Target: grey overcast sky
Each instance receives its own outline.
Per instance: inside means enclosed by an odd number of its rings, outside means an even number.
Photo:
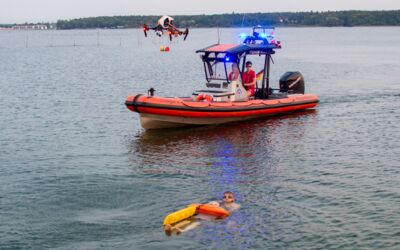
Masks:
[[[142,1],[132,0],[0,0],[0,23],[45,22],[49,22],[56,21],[60,19],[68,19],[84,17],[124,15],[177,15],[206,14],[256,12],[305,11],[352,10],[400,10],[400,0],[163,0],[146,0]]]

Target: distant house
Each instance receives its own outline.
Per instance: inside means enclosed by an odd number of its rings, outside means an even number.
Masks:
[[[50,28],[47,24],[24,24],[22,25],[15,25],[11,28],[14,30],[46,30]]]

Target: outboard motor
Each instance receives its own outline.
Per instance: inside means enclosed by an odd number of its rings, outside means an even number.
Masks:
[[[305,88],[304,78],[303,77],[301,73],[297,71],[293,72],[287,72],[281,77],[279,82],[280,88],[280,92],[286,92],[292,94],[304,94]]]

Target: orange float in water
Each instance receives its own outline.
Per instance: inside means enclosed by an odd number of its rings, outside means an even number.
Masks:
[[[169,52],[170,51],[170,47],[168,46],[160,46],[160,51],[163,52]]]
[[[215,205],[209,204],[192,204],[187,207],[174,212],[168,215],[164,218],[163,225],[173,225],[185,220],[197,214],[203,214],[208,215],[215,216],[218,218],[224,218],[228,216],[229,216],[229,212],[225,210],[225,209]]]
[[[229,216],[229,212],[226,210],[224,208],[209,204],[192,204],[188,206],[190,207],[193,206],[197,206],[196,214],[203,214],[210,215],[223,218]]]

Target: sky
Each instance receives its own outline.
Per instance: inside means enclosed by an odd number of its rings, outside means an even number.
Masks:
[[[0,23],[48,22],[54,22],[61,19],[65,20],[74,18],[104,16],[125,15],[185,15],[202,14],[239,13],[270,12],[279,12],[288,11],[292,12],[301,11],[356,10],[400,10],[400,0],[163,0],[82,0],[0,0]]]

